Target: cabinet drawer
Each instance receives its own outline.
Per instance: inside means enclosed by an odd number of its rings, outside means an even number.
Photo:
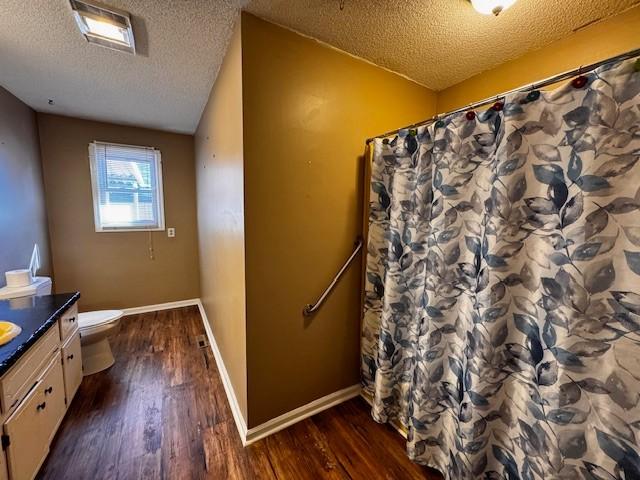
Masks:
[[[23,401],[4,424],[4,432],[9,438],[9,444],[6,450],[10,476],[11,480],[30,480],[34,478],[48,452],[49,445],[65,412],[64,397],[64,386],[61,360],[57,355],[51,361],[41,378]]]
[[[62,315],[59,321],[60,329],[60,337],[62,342],[69,338],[74,332],[78,330],[78,308],[77,303],[75,303]]]
[[[5,413],[9,412],[26,394],[36,382],[44,366],[50,361],[51,357],[59,348],[60,342],[58,325],[53,325],[22,357],[0,380],[1,398],[2,411]]]
[[[69,406],[83,378],[80,334],[78,330],[67,342],[62,349],[62,357],[67,408]]]

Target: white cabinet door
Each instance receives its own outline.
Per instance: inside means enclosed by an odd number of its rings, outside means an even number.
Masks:
[[[9,445],[6,450],[11,480],[32,480],[48,453],[49,437],[41,431],[42,418],[45,414],[46,407],[43,392],[40,383],[38,383],[4,425],[4,433],[9,437]]]
[[[42,434],[47,436],[49,444],[51,442],[66,412],[65,393],[62,363],[59,355],[56,355],[50,366],[47,370],[42,381],[41,387],[46,405],[41,418],[42,422],[41,428]]]
[[[63,364],[65,388],[67,407],[69,406],[83,378],[80,334],[78,330],[67,342],[62,349],[62,360]]]
[[[6,450],[9,470],[10,480],[32,480],[36,474],[47,455],[50,442],[65,412],[63,371],[60,357],[57,353],[47,367],[42,377],[4,424],[4,432],[8,437],[8,446]]]

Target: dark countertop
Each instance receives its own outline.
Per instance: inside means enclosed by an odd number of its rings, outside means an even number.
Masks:
[[[9,342],[0,347],[0,376],[4,375],[34,343],[48,331],[55,322],[81,297],[79,292],[61,294],[25,297],[7,300],[0,300],[0,320],[13,322],[22,328],[21,333]]]

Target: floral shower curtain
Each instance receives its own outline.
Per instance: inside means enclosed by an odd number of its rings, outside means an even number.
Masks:
[[[375,141],[373,152],[362,349],[362,373],[365,393],[373,399],[373,416],[378,422],[399,421],[408,429],[408,453],[414,461],[435,467],[451,479],[483,478],[494,479],[640,479],[640,96],[640,73],[634,60],[606,66],[556,91],[515,93],[484,113],[458,113],[431,125]]]

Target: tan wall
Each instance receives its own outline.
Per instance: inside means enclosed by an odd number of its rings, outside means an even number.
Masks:
[[[243,180],[242,72],[240,23],[239,21],[195,135],[195,141],[200,259],[201,298],[245,420],[247,419],[247,400],[245,297],[244,219]]]
[[[55,279],[54,287],[57,292],[80,290],[82,295],[80,306],[82,310],[135,307],[198,297],[199,291],[196,221],[193,137],[189,136],[39,113],[38,120]],[[176,228],[176,238],[168,238],[165,232],[95,232],[93,206],[88,154],[88,144],[94,140],[157,147],[162,153],[165,214],[166,226]],[[149,259],[149,244],[150,236],[154,245],[155,259]]]
[[[30,108],[0,86],[0,287],[5,285],[4,271],[8,270],[28,267],[34,244],[40,245],[41,265],[40,275],[51,275],[51,269],[47,223],[38,139],[38,133],[35,114]]]
[[[304,305],[315,300],[327,285],[351,251],[354,240],[361,231],[362,217],[364,141],[367,137],[426,118],[435,113],[435,94],[408,80],[247,14],[243,14],[242,38],[243,49],[246,264],[247,303],[247,341],[249,428],[320,397],[359,382],[360,260],[353,264],[319,312],[310,320],[305,320],[301,312]]]
[[[438,112],[445,112],[485,98],[583,65],[587,65],[640,47],[640,5],[621,14],[585,28],[571,35],[493,69],[482,73],[438,93],[437,108]]]

